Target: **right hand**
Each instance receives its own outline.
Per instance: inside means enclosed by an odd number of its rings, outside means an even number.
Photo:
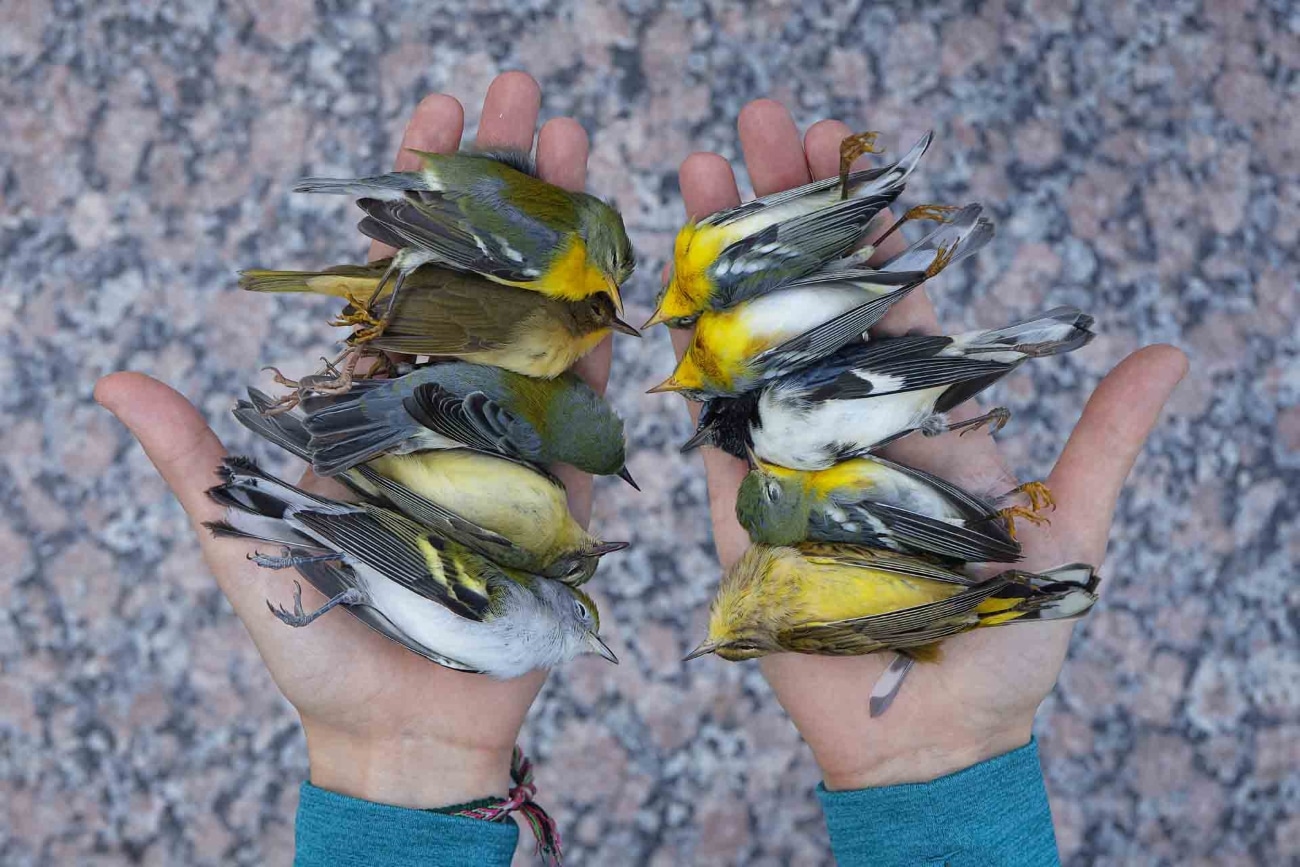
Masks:
[[[762,671],[814,754],[829,789],[852,789],[931,780],[1027,744],[1036,709],[1055,684],[1067,651],[1073,623],[1055,622],[982,630],[946,640],[942,662],[914,667],[888,712],[872,720],[867,709],[871,688],[893,654],[845,657],[778,654],[762,659]],[[1047,482],[1058,503],[1049,527],[1019,526],[1025,568],[1041,570],[1077,560],[1101,567],[1114,508],[1125,479],[1171,392],[1187,371],[1187,358],[1176,348],[1162,345],[1143,348],[1122,361],[1096,388]],[[738,121],[741,145],[755,192],[761,196],[837,174],[840,141],[852,131],[842,122],[827,120],[811,126],[802,142],[787,109],[772,100],[758,100],[744,107]],[[1008,490],[1016,485],[989,432],[908,437],[882,451],[883,455],[958,483],[985,485],[998,478]],[[709,490],[715,543],[722,568],[731,567],[750,542],[735,516],[736,491],[747,471],[746,464],[712,447],[702,449]],[[732,168],[721,155],[697,152],[683,161],[679,178],[688,217],[697,219],[740,203]],[[898,304],[876,330],[885,334],[942,333],[933,307],[920,289]],[[673,343],[679,360],[689,342],[690,331],[673,331]],[[887,255],[901,249],[902,239],[897,233],[884,244]],[[949,414],[955,421],[978,414],[967,405]]]

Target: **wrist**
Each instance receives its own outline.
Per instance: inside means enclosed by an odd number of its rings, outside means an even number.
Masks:
[[[928,737],[922,742],[910,744],[896,744],[869,751],[848,761],[842,756],[829,757],[826,762],[817,756],[825,788],[831,792],[930,782],[1016,750],[1028,744],[1032,737],[1032,720],[1022,726],[1013,726],[980,734],[967,734],[949,739]]]
[[[379,737],[364,737],[303,719],[312,785],[347,796],[383,804],[419,809],[434,809],[490,797],[504,797],[510,788],[510,767],[513,745],[501,747],[466,744],[396,732]]]

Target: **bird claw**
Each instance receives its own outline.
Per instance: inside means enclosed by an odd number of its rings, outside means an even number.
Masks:
[[[1015,524],[1017,518],[1025,520],[1036,526],[1046,526],[1051,524],[1050,520],[1039,514],[1033,509],[1022,506],[1013,506],[999,510],[998,514],[1005,522],[1008,534],[1014,540],[1018,539]]]
[[[960,431],[959,435],[963,436],[972,431],[988,426],[990,433],[998,432],[1004,427],[1011,417],[1011,411],[1004,407],[997,407],[980,416],[949,426],[947,431]]]
[[[1030,507],[1035,513],[1048,508],[1055,511],[1056,503],[1053,495],[1047,485],[1040,481],[1032,481],[1019,485],[1007,493],[1008,497],[1023,493],[1030,501]]]
[[[268,599],[267,603],[268,607],[273,614],[285,624],[295,627],[307,626],[320,612],[314,613],[310,615],[306,614],[302,606],[301,597],[301,582],[294,580],[294,610],[292,614],[282,606],[273,606]]]
[[[852,165],[858,158],[866,154],[878,154],[883,152],[884,148],[876,148],[875,143],[879,136],[879,132],[869,131],[851,135],[842,140],[840,146],[840,169],[839,173],[842,199],[846,199],[848,195],[848,179]]]

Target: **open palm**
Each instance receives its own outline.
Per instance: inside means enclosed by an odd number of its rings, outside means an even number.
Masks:
[[[279,688],[300,713],[307,737],[313,783],[342,793],[402,806],[434,807],[507,792],[510,757],[522,722],[546,675],[539,671],[507,682],[445,669],[376,634],[346,614],[328,615],[308,628],[291,630],[267,611],[267,597],[288,604],[292,590],[291,575],[263,570],[246,559],[253,546],[214,538],[199,525],[223,516],[204,492],[217,481],[214,471],[226,450],[200,414],[185,398],[164,384],[139,374],[119,373],[102,379],[94,396],[131,430],[185,509],[201,541],[204,556],[225,595],[248,630]],[[499,75],[486,93],[476,144],[529,151],[533,146],[541,94],[535,80],[522,72]],[[415,158],[406,148],[448,153],[459,148],[465,119],[462,106],[452,97],[434,94],[421,102],[406,130],[396,169],[410,170]],[[584,187],[589,141],[577,122],[566,118],[548,121],[537,134],[537,165],[542,178],[571,190]],[[591,510],[591,478],[566,467],[555,468],[568,486],[571,511],[585,526]],[[578,372],[601,393],[609,379],[610,349],[607,341],[581,363]],[[343,487],[307,474],[303,486],[343,498]],[[325,600],[307,585],[303,605],[314,607]],[[374,247],[372,259],[388,252]]]
[[[940,664],[915,667],[887,714],[869,719],[869,691],[892,656],[826,657],[780,654],[763,659],[762,670],[816,757],[829,789],[844,789],[928,780],[1023,745],[1029,739],[1035,710],[1056,682],[1070,639],[1073,624],[1057,622],[984,630],[950,639]],[[1163,405],[1187,368],[1186,356],[1171,346],[1150,346],[1127,357],[1098,385],[1047,482],[1058,502],[1049,527],[1019,526],[1026,568],[1040,570],[1076,560],[1101,565],[1117,496]],[[777,102],[762,99],[744,107],[738,122],[741,145],[756,195],[762,196],[837,174],[840,141],[851,131],[839,121],[823,121],[811,127],[802,140],[787,110]],[[885,456],[979,490],[1009,490],[1016,485],[989,433],[983,431],[930,438],[911,436],[885,449]],[[747,470],[744,463],[714,448],[703,449],[715,540],[722,567],[729,567],[747,547],[748,537],[735,518],[736,491]],[[688,217],[699,218],[740,203],[731,165],[718,154],[698,153],[686,158],[679,172]],[[921,290],[899,303],[879,326],[881,334],[942,333],[933,307]],[[689,342],[689,332],[677,331],[672,336],[679,359]],[[898,251],[904,243],[898,232],[884,243],[884,256]],[[968,404],[951,414],[956,419],[974,416],[979,411]]]

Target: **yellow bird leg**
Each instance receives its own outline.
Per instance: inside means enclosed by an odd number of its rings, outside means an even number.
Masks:
[[[1007,530],[1012,539],[1018,539],[1015,527],[1015,519],[1020,518],[1038,526],[1050,525],[1049,519],[1040,515],[1032,509],[1022,506],[1012,506],[998,511],[998,515],[1006,522]]]
[[[878,154],[883,152],[884,148],[876,148],[875,143],[879,136],[879,132],[869,131],[848,136],[840,142],[840,174],[841,199],[848,199],[848,179],[852,165],[857,159],[865,154]]]
[[[957,206],[934,204],[923,204],[912,207],[881,236],[875,240],[874,246],[878,247],[881,243],[900,228],[905,223],[915,220],[926,220],[944,223],[948,221],[950,215],[961,209]]]
[[[1033,511],[1038,512],[1046,508],[1055,510],[1056,504],[1054,497],[1046,484],[1040,481],[1035,481],[1022,484],[1012,489],[1006,496],[1010,497],[1019,494],[1023,494],[1030,500],[1030,507]]]

